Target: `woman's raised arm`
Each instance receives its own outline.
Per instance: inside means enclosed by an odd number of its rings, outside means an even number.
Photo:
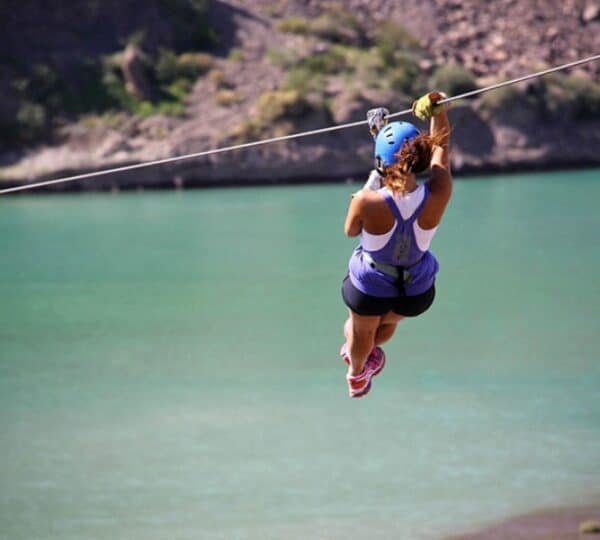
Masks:
[[[430,135],[433,141],[431,164],[430,163],[431,176],[428,183],[429,197],[418,219],[419,226],[424,229],[430,229],[436,227],[441,220],[452,193],[452,180],[449,155],[450,125],[445,106],[435,104],[445,96],[438,92],[432,92],[416,102],[413,109],[416,115],[422,119],[430,117]]]

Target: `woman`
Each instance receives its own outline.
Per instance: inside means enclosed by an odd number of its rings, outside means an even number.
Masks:
[[[399,321],[406,317],[416,317],[431,307],[435,294],[435,277],[439,265],[428,248],[451,196],[452,186],[448,150],[450,127],[444,105],[437,104],[445,95],[433,91],[415,102],[412,112],[421,119],[431,119],[429,135],[420,134],[416,127],[406,122],[394,122],[386,125],[384,118],[385,108],[368,112],[369,124],[375,137],[375,155],[377,174],[372,174],[365,187],[353,196],[345,222],[345,234],[351,237],[360,236],[361,243],[353,252],[342,288],[342,296],[349,310],[349,317],[344,326],[345,341],[340,354],[348,365],[347,380],[350,397],[362,397],[370,391],[372,378],[382,370],[385,364],[385,355],[380,346],[392,337]],[[416,175],[430,169],[430,176],[426,183],[417,185]],[[383,185],[379,190],[375,185],[379,177]]]

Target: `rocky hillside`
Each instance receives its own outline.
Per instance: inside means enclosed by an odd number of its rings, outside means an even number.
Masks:
[[[384,105],[394,111],[406,108],[414,97],[431,88],[445,90],[451,95],[600,52],[600,2],[593,0],[500,0],[489,3],[472,0],[219,0],[73,1],[68,12],[59,2],[51,12],[35,9],[36,2],[6,1],[0,7],[0,14],[8,23],[0,64],[0,88],[5,99],[0,108],[0,177],[5,185],[195,152],[226,145],[362,119],[368,107]],[[452,108],[455,172],[600,165],[600,61],[568,72],[485,94],[479,99],[455,104]],[[57,187],[111,189],[138,187],[334,180],[362,177],[371,165],[372,144],[366,129],[354,129],[124,173]]]

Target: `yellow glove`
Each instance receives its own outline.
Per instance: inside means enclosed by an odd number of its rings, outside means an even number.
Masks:
[[[433,116],[435,116],[445,109],[443,104],[436,104],[441,100],[447,98],[446,94],[439,92],[430,92],[417,100],[413,103],[412,110],[414,115],[421,120],[427,120]]]

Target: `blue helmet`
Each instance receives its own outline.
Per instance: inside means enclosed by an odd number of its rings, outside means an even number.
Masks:
[[[375,165],[378,170],[391,165],[397,161],[396,155],[405,143],[419,135],[419,130],[412,124],[407,122],[397,121],[389,124],[379,131],[375,140]]]

